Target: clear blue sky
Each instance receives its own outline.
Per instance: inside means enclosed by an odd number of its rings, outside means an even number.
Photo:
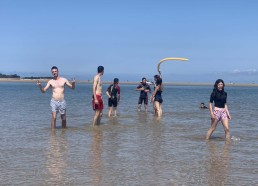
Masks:
[[[104,65],[106,74],[138,74],[142,75],[157,74],[157,61],[167,57],[181,57],[190,58],[187,63],[173,61],[162,64],[161,68],[162,74],[173,75],[199,75],[216,74],[224,75],[229,74],[251,74],[256,77],[258,66],[258,0],[252,0],[132,0],[91,0],[7,0],[0,0],[0,73],[24,72],[31,73],[45,73],[50,76],[50,67],[54,65],[59,67],[60,73],[70,74],[74,76],[95,74],[98,65]]]

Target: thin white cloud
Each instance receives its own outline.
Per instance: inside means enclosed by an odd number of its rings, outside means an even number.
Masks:
[[[235,74],[256,74],[257,72],[257,70],[255,69],[247,69],[243,70],[235,69],[230,73]]]

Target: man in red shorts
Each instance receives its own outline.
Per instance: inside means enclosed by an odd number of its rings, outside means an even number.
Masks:
[[[98,72],[98,74],[94,76],[93,85],[93,95],[92,102],[93,110],[95,110],[95,114],[93,120],[93,125],[99,125],[102,115],[102,111],[104,108],[104,103],[102,97],[102,77],[104,73],[104,68],[103,66],[99,66],[97,70]]]

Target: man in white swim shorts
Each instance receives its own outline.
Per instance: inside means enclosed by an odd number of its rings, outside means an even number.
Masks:
[[[73,79],[71,84],[66,78],[60,77],[59,78],[58,72],[58,68],[55,66],[54,65],[51,69],[52,75],[53,75],[53,79],[49,80],[46,86],[45,85],[44,89],[39,81],[37,81],[37,84],[43,94],[44,93],[51,87],[52,89],[52,98],[50,104],[50,105],[52,109],[52,113],[51,128],[54,129],[56,128],[56,117],[58,112],[60,113],[62,122],[62,128],[66,128],[66,103],[64,97],[64,95],[65,85],[72,89],[75,89],[75,80]]]

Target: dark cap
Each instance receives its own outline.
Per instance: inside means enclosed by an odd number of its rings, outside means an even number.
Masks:
[[[142,81],[147,79],[144,77],[143,76]]]
[[[119,81],[119,79],[118,78],[114,78],[114,83],[118,83]]]

